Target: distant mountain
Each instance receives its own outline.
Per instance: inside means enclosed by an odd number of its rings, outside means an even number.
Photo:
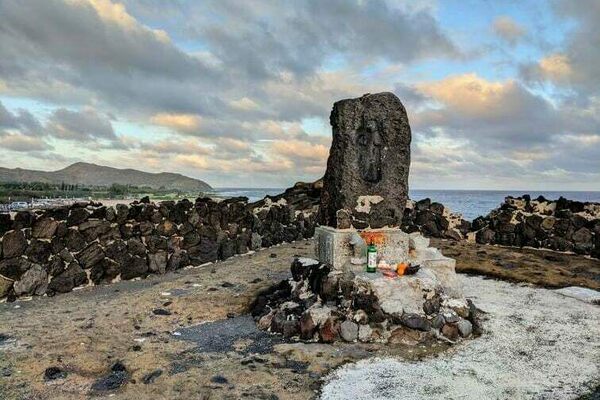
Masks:
[[[0,182],[34,182],[79,184],[87,186],[109,186],[114,183],[125,185],[146,186],[156,189],[163,187],[167,189],[175,189],[183,191],[196,191],[200,192],[212,190],[212,187],[203,181],[175,173],[150,173],[132,169],[120,169],[88,163],[79,162],[57,171],[40,171],[17,168],[11,169],[0,167]]]

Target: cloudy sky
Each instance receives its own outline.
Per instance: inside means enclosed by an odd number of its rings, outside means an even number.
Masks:
[[[406,106],[413,131],[411,188],[460,189],[600,190],[600,0],[511,1],[455,0],[415,2],[408,0],[203,0],[0,0],[0,166],[54,170],[78,161],[157,172],[172,171],[203,179],[217,187],[285,187],[299,180],[313,180],[323,175],[331,137],[328,117],[333,101],[380,91],[394,91]]]

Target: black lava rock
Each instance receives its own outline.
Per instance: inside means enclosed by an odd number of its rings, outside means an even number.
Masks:
[[[221,375],[216,375],[211,378],[211,382],[219,384],[227,384],[229,383],[228,379]]]
[[[45,370],[44,375],[44,380],[46,381],[50,381],[58,379],[63,379],[67,377],[67,372],[58,367],[50,367]]]
[[[144,384],[149,384],[154,383],[155,380],[162,375],[163,372],[162,369],[157,369],[143,376],[142,380]]]
[[[102,392],[115,390],[126,384],[129,379],[129,374],[125,366],[121,362],[117,362],[111,367],[111,371],[106,375],[100,378],[93,383],[91,388],[93,392]]]

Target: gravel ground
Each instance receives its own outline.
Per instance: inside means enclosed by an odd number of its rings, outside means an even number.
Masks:
[[[462,344],[436,358],[413,362],[390,358],[369,359],[346,365],[330,374],[322,390],[321,398],[325,400],[348,399],[429,399],[434,398],[457,399],[572,399],[590,390],[600,379],[600,307],[567,297],[553,291],[480,278],[461,276],[466,291],[478,306],[490,315],[485,324],[486,332],[483,337]]]

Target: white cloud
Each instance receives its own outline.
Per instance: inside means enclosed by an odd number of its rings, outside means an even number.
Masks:
[[[201,118],[199,115],[191,114],[165,113],[157,113],[151,117],[150,121],[154,124],[166,127],[178,132],[189,133],[197,132],[200,128],[201,122]]]
[[[19,134],[8,134],[0,137],[0,147],[8,150],[20,152],[37,152],[50,149],[51,147],[42,139],[38,137],[32,137]]]
[[[477,56],[464,53],[453,38],[439,24],[441,3],[394,0],[348,1],[344,0],[291,2],[284,7],[277,0],[182,2],[114,0],[0,0],[0,94],[30,101],[31,109],[6,109],[0,102],[0,139],[14,149],[36,149],[36,157],[71,162],[73,157],[93,157],[96,162],[134,167],[141,161],[155,170],[171,169],[217,183],[265,186],[318,178],[324,171],[330,140],[329,132],[305,132],[306,120],[327,120],[333,101],[381,91],[395,91],[406,106],[415,136],[412,178],[422,185],[511,185],[526,176],[530,183],[542,178],[562,183],[559,174],[545,172],[557,169],[568,172],[583,186],[591,169],[600,170],[597,140],[600,133],[600,103],[597,67],[600,56],[592,38],[598,37],[599,10],[595,0],[553,2],[558,17],[571,18],[574,23],[565,37],[514,76],[514,62],[507,67],[496,62],[497,53],[485,48]],[[494,41],[494,50],[512,55],[540,40],[538,26],[507,16],[496,16],[489,29],[501,40]],[[9,162],[25,161],[23,154],[12,152]]]
[[[241,99],[235,100],[230,101],[229,103],[232,108],[243,111],[248,111],[255,110],[259,108],[259,106],[256,102],[251,99],[247,97],[242,97]]]

